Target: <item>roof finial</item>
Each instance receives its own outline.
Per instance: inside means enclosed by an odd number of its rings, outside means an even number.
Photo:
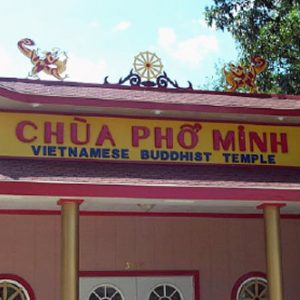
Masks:
[[[231,92],[235,92],[238,88],[246,87],[250,88],[251,93],[258,93],[258,88],[256,84],[256,79],[257,75],[263,72],[267,67],[267,61],[259,55],[255,55],[255,56],[251,58],[251,63],[245,66],[241,65],[237,66],[231,63],[227,65],[230,67],[227,71],[225,65],[224,70],[225,78],[230,87],[225,90]]]
[[[134,72],[132,68],[128,76],[124,78],[120,78],[118,84],[124,84],[129,81],[130,86],[147,87],[167,88],[169,84],[175,88],[180,89],[193,89],[191,82],[188,81],[189,86],[185,88],[179,87],[177,81],[174,81],[169,78],[166,72],[163,71],[163,65],[160,58],[156,54],[149,51],[144,51],[135,56],[133,64]],[[108,76],[106,76],[104,80],[104,84],[110,84],[108,81]]]
[[[62,52],[57,48],[52,49],[52,51],[44,51],[40,56],[39,49],[29,49],[34,46],[35,46],[35,42],[29,38],[25,38],[18,42],[18,47],[21,52],[30,59],[32,64],[34,65],[30,73],[29,72],[29,77],[38,79],[38,73],[42,71],[49,75],[53,76],[59,80],[64,80],[67,76],[62,77],[61,74],[66,70],[66,66],[68,58],[66,52]]]

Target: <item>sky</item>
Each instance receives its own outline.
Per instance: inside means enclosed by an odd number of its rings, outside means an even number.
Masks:
[[[68,76],[67,81],[98,83],[103,83],[104,77],[109,76],[109,82],[114,83],[128,75],[133,66],[134,57],[140,52],[149,51],[153,52],[160,58],[163,65],[163,69],[172,80],[177,80],[180,86],[186,86],[188,81],[192,82],[194,87],[202,86],[210,82],[215,73],[215,65],[237,60],[237,53],[236,46],[229,33],[224,32],[208,27],[204,20],[204,8],[213,4],[213,0],[154,0],[148,1],[138,0],[53,0],[49,1],[41,0],[0,0],[0,22],[1,30],[0,55],[0,77],[7,77],[26,78],[32,67],[30,60],[17,49],[17,42],[24,38],[29,38],[35,41],[36,47],[44,51],[59,48],[69,56],[66,73]],[[41,74],[40,79],[56,80],[48,75]]]

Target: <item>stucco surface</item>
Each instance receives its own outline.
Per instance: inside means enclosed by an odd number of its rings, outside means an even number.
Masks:
[[[127,261],[135,265],[132,270],[198,270],[200,274],[200,300],[230,299],[231,290],[238,278],[245,273],[256,271],[265,272],[264,235],[262,219],[227,219],[201,218],[121,217],[82,216],[80,220],[80,271],[125,271]],[[34,216],[0,215],[0,235],[2,240],[0,255],[1,273],[11,273],[23,277],[32,287],[38,300],[48,300],[59,299],[60,257],[60,216]],[[285,299],[297,299],[300,292],[299,282],[300,274],[300,242],[297,238],[300,234],[300,220],[282,220],[282,245]]]

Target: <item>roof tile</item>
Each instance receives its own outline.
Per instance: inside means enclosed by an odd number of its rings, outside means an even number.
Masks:
[[[216,92],[201,91],[181,90],[167,89],[167,90],[148,88],[150,89],[125,87],[110,85],[85,84],[66,82],[22,80],[18,79],[0,78],[0,88],[22,94],[56,97],[84,98],[98,100],[121,101],[131,101],[155,103],[174,104],[205,105],[223,107],[265,108],[274,109],[300,109],[300,96],[271,95],[259,94],[255,95],[251,94]]]
[[[40,160],[36,161],[12,159],[8,160],[2,159],[0,162],[0,181],[18,181],[64,183],[84,183],[104,185],[108,184],[117,185],[156,185],[158,186],[171,185],[183,187],[205,187],[248,188],[252,187],[269,188],[287,188],[300,189],[300,168],[263,167],[245,166],[226,166],[204,165],[169,165],[139,164],[92,162],[93,161],[82,162],[64,161],[63,165],[60,161],[54,161]]]

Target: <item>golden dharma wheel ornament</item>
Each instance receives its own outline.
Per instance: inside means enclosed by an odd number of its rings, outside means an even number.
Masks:
[[[157,88],[161,89],[165,89],[171,86],[174,88],[182,90],[193,90],[192,82],[188,81],[188,87],[180,87],[177,81],[172,79],[168,77],[167,73],[163,69],[163,65],[160,58],[156,54],[149,51],[139,52],[134,58],[133,65],[134,68],[131,69],[129,74],[125,78],[120,77],[118,84],[124,84],[129,83],[133,87]],[[104,80],[104,84],[109,85],[108,76],[106,76]]]
[[[143,52],[140,52],[136,57],[135,55],[133,64],[135,72],[142,78],[145,78],[148,82],[152,79],[156,79],[162,72],[163,66],[161,62],[161,59],[154,53],[147,51]]]

